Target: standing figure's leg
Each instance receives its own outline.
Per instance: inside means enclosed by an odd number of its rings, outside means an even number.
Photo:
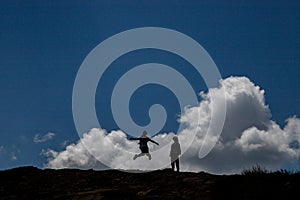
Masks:
[[[171,160],[171,163],[172,171],[174,171],[175,165],[175,161]]]
[[[178,157],[175,161],[176,163],[177,172],[179,172],[179,159]]]

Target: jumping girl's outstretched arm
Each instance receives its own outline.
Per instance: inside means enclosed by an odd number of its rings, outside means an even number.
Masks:
[[[155,145],[159,145],[160,144],[154,141],[155,140],[151,140],[149,137],[149,141],[152,141],[150,142],[157,144]]]
[[[128,140],[140,140],[140,138],[133,138],[133,137]]]

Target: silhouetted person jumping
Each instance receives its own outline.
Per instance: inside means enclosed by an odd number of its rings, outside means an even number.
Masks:
[[[142,136],[138,138],[130,138],[130,140],[139,140],[139,147],[141,151],[141,153],[140,154],[136,154],[133,158],[134,160],[139,157],[146,155],[148,156],[149,160],[151,160],[151,154],[149,153],[149,149],[147,144],[149,141],[156,144],[156,145],[160,145],[158,143],[152,140],[148,137],[147,136],[146,137],[147,133],[146,131],[143,131]]]
[[[174,142],[171,146],[170,154],[169,155],[171,158],[171,165],[173,172],[175,168],[175,164],[176,164],[177,172],[179,172],[179,155],[181,155],[181,150],[180,145],[178,139],[178,137],[176,136],[173,137]]]

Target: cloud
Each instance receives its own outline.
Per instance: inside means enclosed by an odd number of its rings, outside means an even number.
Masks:
[[[11,156],[11,160],[13,161],[17,160],[17,157],[14,151],[13,153],[12,151]]]
[[[220,81],[220,87],[209,89],[208,93],[200,93],[202,99],[199,103],[198,106],[187,108],[180,118],[178,122],[185,124],[184,128],[178,135],[182,149],[187,149],[181,157],[180,162],[182,171],[206,171],[212,173],[237,173],[244,169],[260,164],[271,169],[277,169],[289,162],[294,162],[299,158],[300,154],[299,144],[300,140],[300,119],[294,116],[286,120],[286,125],[282,128],[275,122],[271,118],[271,112],[268,106],[265,102],[265,92],[245,77],[230,77]],[[133,154],[140,152],[136,142],[128,140],[125,134],[121,131],[113,131],[109,133],[101,129],[93,129],[89,132],[84,134],[82,138],[75,144],[68,145],[64,151],[59,152],[49,149],[43,152],[48,155],[48,161],[45,167],[54,168],[89,168],[102,169],[106,167],[97,160],[105,160],[105,164],[118,169],[155,169],[163,167],[168,167],[170,158],[168,156],[172,139],[175,133],[166,133],[157,135],[152,139],[160,143],[160,146],[150,144],[150,151],[154,160],[148,161],[146,157],[132,161]],[[209,126],[212,107],[214,103],[214,108],[218,107],[218,97],[223,89],[226,94],[226,101],[227,107],[225,124],[221,136],[219,140],[211,152],[205,157],[201,159],[197,156],[201,146],[209,144],[214,139],[213,135],[203,140]],[[197,129],[198,131],[191,145],[188,140]]]
[[[33,142],[38,143],[46,142],[47,141],[52,139],[55,135],[54,133],[50,132],[48,132],[48,133],[42,136],[41,136],[38,134],[35,135],[33,139]]]
[[[66,147],[69,143],[69,141],[68,140],[64,140],[60,145],[62,147]]]

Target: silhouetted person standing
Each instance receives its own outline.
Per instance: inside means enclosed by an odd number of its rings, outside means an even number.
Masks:
[[[173,138],[174,143],[171,146],[170,155],[169,155],[171,158],[171,165],[173,172],[175,168],[175,164],[176,164],[177,172],[179,172],[179,157],[181,154],[181,150],[180,145],[178,139],[177,135],[176,137],[175,135]]]
[[[160,145],[158,143],[152,140],[148,137],[147,136],[147,132],[145,131],[143,131],[142,136],[138,138],[130,138],[130,140],[139,140],[139,147],[141,151],[141,153],[140,154],[136,154],[133,158],[134,160],[139,157],[146,155],[148,156],[149,160],[151,160],[151,154],[149,153],[149,149],[147,144],[149,141],[156,144],[156,145]]]

